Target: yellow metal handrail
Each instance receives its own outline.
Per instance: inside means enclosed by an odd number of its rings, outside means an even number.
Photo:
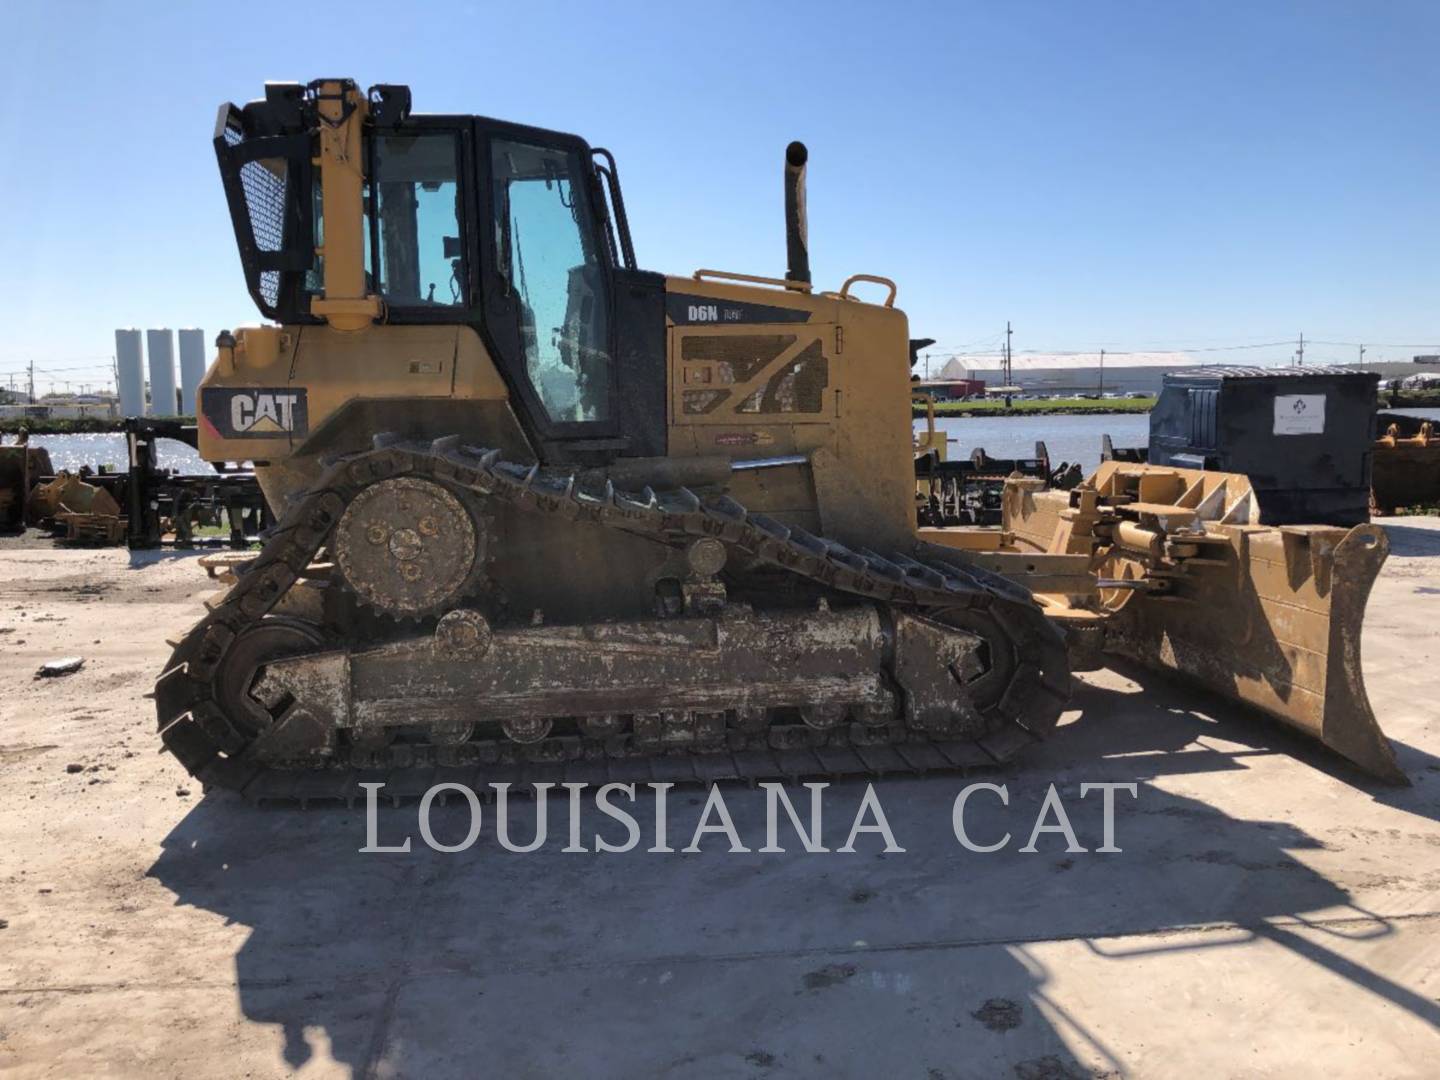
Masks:
[[[855,274],[847,278],[842,286],[839,295],[841,299],[852,299],[849,295],[849,289],[856,282],[867,282],[886,286],[889,291],[884,307],[893,308],[897,293],[897,285],[893,280],[879,275],[863,274]]]
[[[813,287],[808,283],[713,269],[698,269],[693,275],[694,280],[711,279],[728,280],[775,286],[789,290],[810,293]]]

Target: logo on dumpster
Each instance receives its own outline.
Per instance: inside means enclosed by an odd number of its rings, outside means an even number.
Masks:
[[[1314,395],[1276,395],[1274,402],[1274,420],[1273,433],[1278,436],[1324,434],[1326,413],[1325,394]]]

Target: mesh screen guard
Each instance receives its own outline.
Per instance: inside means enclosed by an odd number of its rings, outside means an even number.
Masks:
[[[244,114],[233,106],[222,107],[214,143],[248,289],[263,315],[282,321],[285,296],[294,292],[293,279],[313,264],[315,240],[310,194],[311,186],[310,135],[247,135]]]

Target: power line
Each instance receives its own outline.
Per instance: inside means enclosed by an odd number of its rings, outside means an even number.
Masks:
[[[1012,372],[1012,350],[1011,341],[1012,333],[1011,322],[1007,320],[1005,343],[1003,378],[1003,383],[1007,391],[1005,398],[1005,405],[1008,410],[1011,406],[1012,401],[1008,389],[1013,385]]]
[[[98,364],[110,359],[108,354],[96,353],[90,353],[85,356],[53,356],[42,362],[50,364],[78,364],[93,360]],[[0,357],[0,364],[13,362],[19,364],[27,364],[30,360],[20,360],[18,356]]]
[[[1221,352],[1283,347],[1287,348],[1295,346],[1295,338],[1283,341],[1250,343],[1227,346],[1192,347],[1178,346],[1153,347],[1146,349],[1137,349],[1125,350],[1125,353],[1183,352],[1188,353]],[[1100,350],[1076,350],[1068,351],[1035,349],[1021,352],[1038,352],[1056,355],[1086,355]],[[1106,349],[1107,355],[1120,355],[1120,351]]]
[[[1181,353],[1210,353],[1282,348],[1301,352],[1296,346],[1303,340],[1304,347],[1319,345],[1360,349],[1366,352],[1376,349],[1434,349],[1440,352],[1440,345],[1435,342],[1407,344],[1324,340],[1309,338],[1303,338],[1213,346],[1155,345],[1142,349],[1113,350],[1107,346],[1090,349],[1034,348],[1013,350],[1018,355],[1044,355],[1067,356],[1095,355],[1102,351],[1111,357],[1144,353],[1176,352]],[[937,360],[976,357],[1004,357],[1004,346],[997,343],[996,347],[986,350],[971,350],[961,349],[945,352],[929,352],[930,357]]]
[[[1294,348],[1295,339],[1284,341],[1220,347],[1196,348],[1174,347],[1124,350],[1115,350],[1105,346],[1103,350],[1110,357],[1171,352],[1184,353],[1218,352],[1270,348]],[[1019,355],[1039,355],[1072,356],[1097,355],[1102,349],[1084,349],[1028,348],[1012,351]],[[1003,357],[1005,351],[1001,348],[985,351],[966,351],[931,354],[934,359],[947,359],[981,357]]]
[[[108,371],[111,366],[107,361],[91,365],[51,368],[34,367],[33,363],[28,363],[16,368],[0,369],[0,375],[28,373],[33,366],[36,373],[47,374],[61,374],[77,372]]]
[[[1344,341],[1324,341],[1311,339],[1310,343],[1314,344],[1365,349],[1366,350],[1377,348],[1414,349],[1424,348],[1435,349],[1439,348],[1440,337],[1429,342],[1413,343],[1379,343],[1371,341],[1360,342]]]

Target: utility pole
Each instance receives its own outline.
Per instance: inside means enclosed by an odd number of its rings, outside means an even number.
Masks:
[[[1011,406],[1012,399],[1008,388],[1012,385],[1012,355],[1011,344],[1012,332],[1011,323],[1007,319],[1006,339],[1003,370],[1003,382],[1006,389],[1005,398],[1005,404],[1008,410]]]
[[[28,366],[28,391],[29,403],[33,404],[35,400],[34,375],[34,364],[33,357]]]
[[[1103,384],[1105,349],[1102,347],[1099,354],[1099,382],[1098,393],[1103,396],[1104,391]]]
[[[1304,344],[1303,330],[1300,334],[1297,353],[1297,363],[1299,367],[1304,365]]]
[[[1363,365],[1366,348],[1364,344],[1360,344],[1358,348],[1359,356],[1358,360],[1361,365]]]

